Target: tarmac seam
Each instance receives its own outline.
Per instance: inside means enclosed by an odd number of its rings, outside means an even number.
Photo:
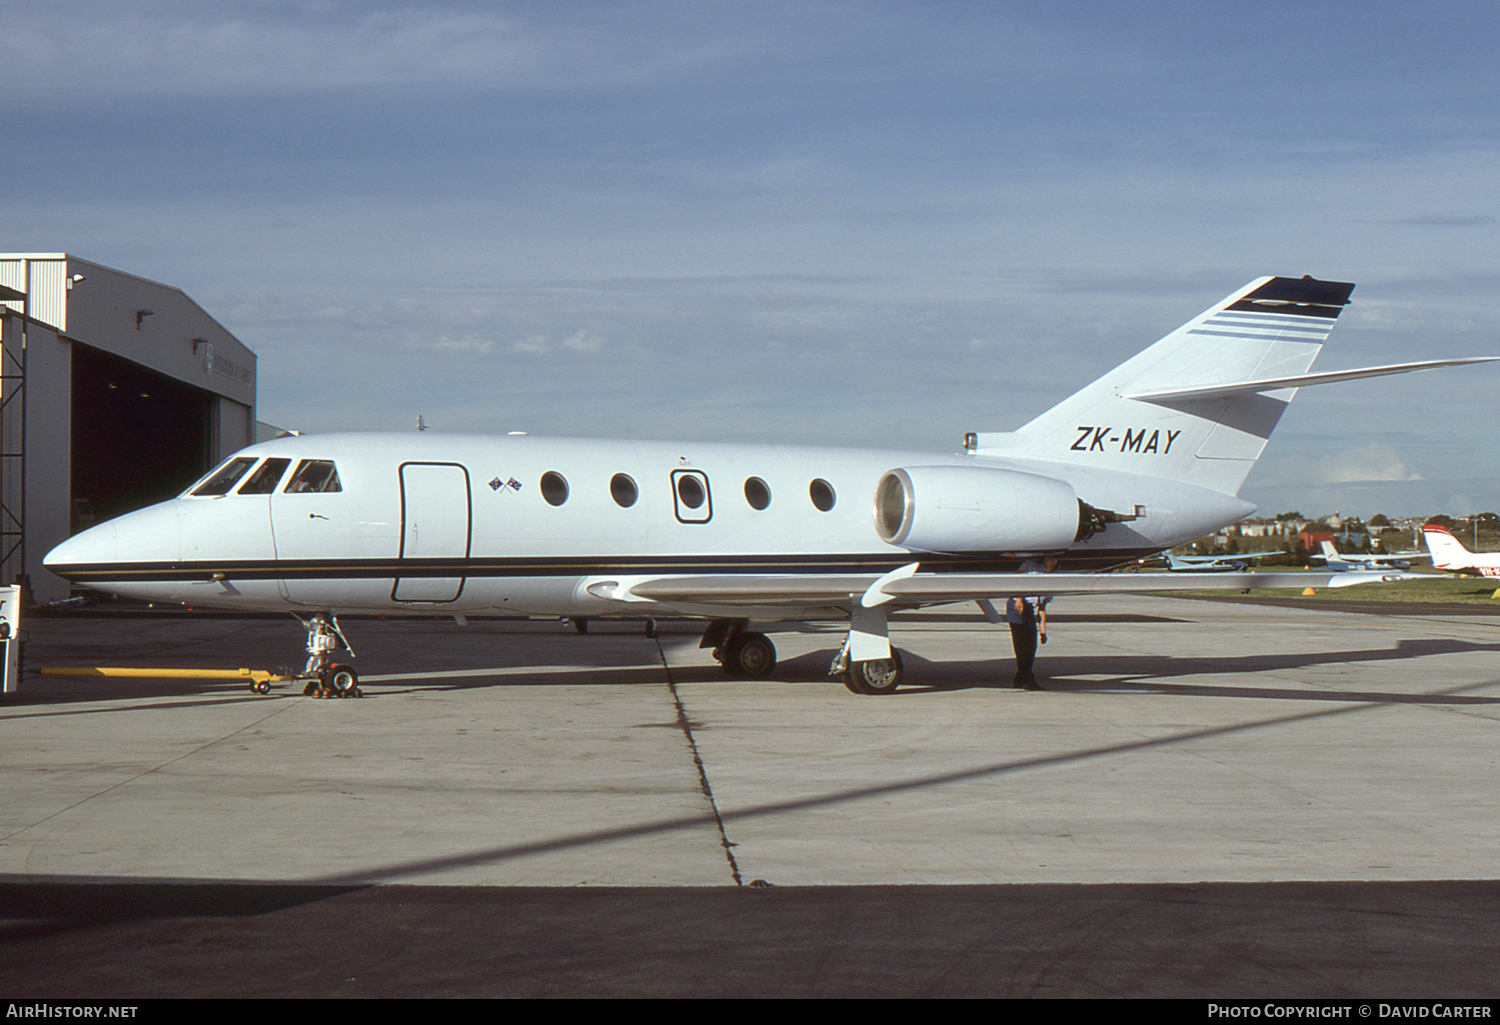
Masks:
[[[711,809],[728,865],[735,885],[742,886],[743,880],[733,852],[733,844],[729,841],[724,822],[717,805],[693,731],[674,679],[670,664],[661,645],[660,636],[653,636],[666,678],[667,683],[676,711],[675,724],[685,737],[698,774],[700,788]]]

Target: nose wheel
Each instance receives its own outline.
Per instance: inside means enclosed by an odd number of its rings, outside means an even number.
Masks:
[[[358,674],[352,666],[341,664],[327,666],[317,677],[308,680],[303,691],[304,695],[316,698],[358,698],[363,696],[358,684]]]
[[[334,617],[326,613],[316,613],[305,623],[308,632],[307,649],[309,655],[305,669],[299,678],[305,680],[304,695],[317,698],[357,698],[363,696],[358,684],[358,674],[351,665],[332,662],[333,656],[341,644],[353,657],[354,653],[341,632]]]

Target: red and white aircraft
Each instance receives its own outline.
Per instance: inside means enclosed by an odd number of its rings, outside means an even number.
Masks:
[[[1500,577],[1500,553],[1472,553],[1447,528],[1437,525],[1427,525],[1422,529],[1436,569],[1467,576]]]

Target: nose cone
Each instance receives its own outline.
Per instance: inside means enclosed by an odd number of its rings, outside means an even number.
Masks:
[[[130,593],[114,584],[120,581],[140,578],[142,572],[152,566],[175,563],[179,559],[180,535],[176,502],[171,501],[120,516],[80,533],[52,549],[44,558],[44,567],[49,571],[73,582],[120,593]]]
[[[43,561],[44,567],[52,573],[70,580],[78,580],[76,574],[85,570],[115,564],[118,560],[118,548],[115,521],[110,521],[73,536],[47,553]]]

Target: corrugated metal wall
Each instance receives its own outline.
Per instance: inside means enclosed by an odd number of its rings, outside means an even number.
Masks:
[[[27,313],[31,317],[61,331],[66,331],[66,291],[67,265],[64,257],[53,258],[0,259],[0,283],[20,291],[27,290],[26,275],[28,262],[30,271],[30,287]],[[6,304],[19,312],[21,305],[18,301]]]

